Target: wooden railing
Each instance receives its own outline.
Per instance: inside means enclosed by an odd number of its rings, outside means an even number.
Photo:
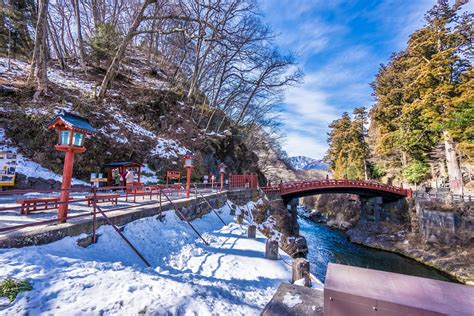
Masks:
[[[310,191],[308,190],[323,188],[359,188],[375,190],[387,192],[403,196],[411,197],[413,192],[409,189],[406,189],[373,181],[352,180],[340,179],[325,179],[323,180],[298,181],[282,183],[278,186],[274,186],[276,185],[261,188],[266,192],[279,192],[283,195],[299,192]]]

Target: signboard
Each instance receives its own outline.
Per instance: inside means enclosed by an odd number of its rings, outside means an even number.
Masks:
[[[15,182],[16,168],[16,160],[17,158],[16,153],[8,152],[0,152],[0,186],[13,186]]]
[[[168,185],[168,181],[171,180],[180,180],[180,172],[178,171],[167,171],[166,176],[166,182]]]

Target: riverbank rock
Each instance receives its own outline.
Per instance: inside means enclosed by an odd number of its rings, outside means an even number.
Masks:
[[[309,215],[310,219],[318,223],[326,223],[328,226],[339,229],[346,230],[354,226],[359,221],[360,215],[360,201],[358,197],[351,194],[323,194],[321,195],[306,197],[303,200],[303,205],[307,208],[313,210]]]
[[[277,199],[270,201],[266,200],[265,202],[256,206],[252,212],[253,221],[258,224],[258,227],[261,232],[268,237],[278,241],[280,247],[294,258],[306,257],[308,250],[306,239],[302,236],[299,235],[299,226],[296,230],[296,234],[293,235],[291,217],[290,213],[281,199]]]
[[[366,246],[398,253],[435,268],[448,274],[460,282],[470,285],[474,285],[474,247],[470,244],[456,244],[450,245],[428,240],[418,231],[410,231],[411,227],[407,224],[403,225],[381,222],[378,223],[370,222],[360,223],[348,230],[347,233],[351,241]]]

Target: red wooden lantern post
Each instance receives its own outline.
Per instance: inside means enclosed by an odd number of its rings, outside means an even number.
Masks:
[[[222,192],[224,185],[224,176],[226,168],[226,165],[222,163],[220,164],[219,165],[220,179],[221,185],[220,184],[220,189]]]
[[[95,129],[90,124],[88,120],[84,118],[67,112],[63,112],[54,119],[48,126],[48,128],[55,128],[58,132],[58,143],[55,147],[56,150],[65,152],[65,157],[61,187],[60,202],[65,202],[59,205],[58,216],[58,223],[66,223],[68,205],[70,193],[74,159],[74,154],[85,152],[84,142],[86,135],[95,135]]]
[[[190,194],[190,188],[191,176],[192,162],[192,156],[190,155],[185,155],[184,158],[184,168],[185,168],[187,172],[186,189],[186,198],[189,198]]]

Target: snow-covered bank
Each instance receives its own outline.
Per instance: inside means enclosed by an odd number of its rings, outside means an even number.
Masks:
[[[16,172],[24,175],[27,177],[33,177],[45,179],[50,179],[61,182],[62,176],[57,174],[50,170],[31,160],[19,153],[17,148],[11,145],[11,141],[5,135],[5,130],[0,127],[0,151],[11,152],[17,154],[16,164]],[[73,178],[71,183],[74,185],[89,185],[86,182]]]
[[[280,283],[291,279],[291,268],[281,260],[275,261],[264,259],[265,239],[261,234],[257,239],[246,239],[246,226],[233,223],[229,208],[225,206],[219,212],[228,225],[224,227],[215,214],[211,213],[193,223],[210,245],[203,244],[187,224],[179,220],[173,212],[167,212],[163,223],[153,217],[138,220],[125,226],[124,233],[155,268],[144,268],[143,264],[113,230],[110,226],[103,226],[99,229],[100,237],[98,243],[85,248],[77,246],[76,241],[79,237],[65,239],[47,245],[17,249],[0,249],[0,280],[8,276],[32,281],[33,290],[19,295],[14,303],[4,310],[0,310],[0,314],[61,314],[65,315],[86,314],[163,314],[200,314],[241,315],[258,314],[271,298]],[[287,262],[292,261],[289,256],[283,255]]]

